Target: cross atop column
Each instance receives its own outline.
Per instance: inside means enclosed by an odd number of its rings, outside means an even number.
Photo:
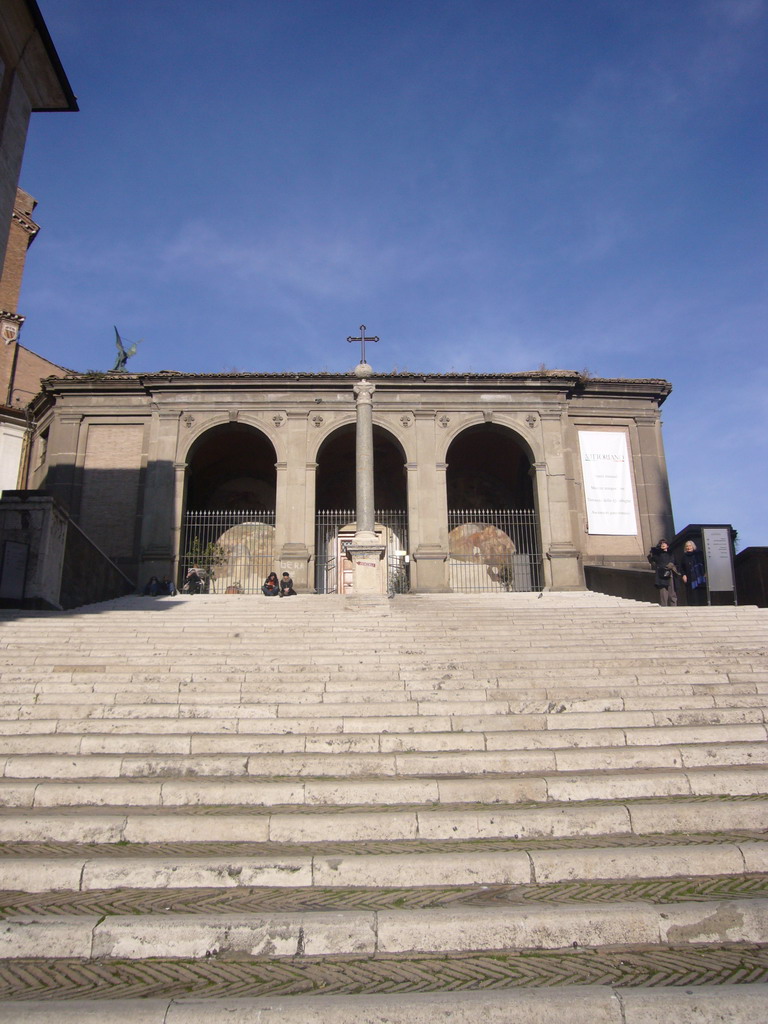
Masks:
[[[361,336],[357,337],[348,336],[347,341],[350,343],[357,342],[361,344],[361,364],[366,364],[366,360],[365,347],[366,341],[375,343],[380,340],[378,336],[374,336],[366,338],[365,333],[366,329],[366,325],[360,325]]]

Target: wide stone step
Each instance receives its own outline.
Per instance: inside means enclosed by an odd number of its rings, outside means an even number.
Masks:
[[[181,850],[176,846],[172,857],[140,848],[111,856],[102,850],[95,856],[88,848],[51,857],[4,854],[0,860],[0,887],[4,913],[19,912],[9,893],[98,892],[105,906],[105,890],[115,890],[114,904],[119,905],[124,889],[161,890],[164,903],[178,906],[172,890],[268,887],[291,889],[286,901],[303,897],[297,887],[343,889],[370,887],[372,904],[384,903],[387,895],[379,893],[382,887],[414,887],[417,894],[425,887],[468,886],[479,896],[490,886],[515,886],[514,899],[536,900],[540,886],[563,882],[621,881],[706,878],[710,887],[714,878],[754,875],[764,880],[763,894],[767,896],[768,841],[750,837],[738,840],[730,842],[692,841],[675,844],[612,845],[529,847],[519,840],[500,850],[497,842],[452,850],[444,844],[419,843],[415,852],[369,850],[363,845],[345,852],[297,852],[296,847],[244,852],[242,846],[202,856],[194,851],[198,843]],[[570,887],[560,896],[550,888],[546,897],[555,901],[589,898],[590,886]],[[60,899],[43,901],[42,906],[59,912],[68,905]],[[270,901],[270,895],[251,894],[254,903]],[[391,902],[400,906],[405,897],[392,893]],[[456,890],[447,891],[447,902],[455,902]],[[435,905],[439,900],[439,894],[429,894]]]
[[[528,731],[602,730],[635,732],[667,727],[696,727],[706,730],[714,726],[749,725],[761,728],[767,716],[762,708],[716,708],[673,710],[610,712],[573,712],[549,714],[520,714],[513,717],[498,708],[495,714],[455,714],[351,715],[316,715],[310,718],[308,714],[278,716],[276,707],[270,718],[259,705],[259,713],[244,705],[218,706],[178,712],[178,708],[159,705],[105,706],[91,718],[83,718],[77,708],[65,705],[52,708],[26,709],[24,718],[0,719],[0,735],[28,735],[50,733],[75,735],[102,734],[155,734],[172,735],[205,733],[315,736],[331,734],[367,735],[445,732],[504,733],[521,730]]]
[[[764,744],[768,736],[768,726],[759,724],[737,724],[645,727],[628,729],[595,728],[591,729],[536,729],[523,727],[491,732],[476,731],[343,734],[339,733],[299,734],[200,732],[136,732],[139,722],[131,721],[133,729],[125,734],[118,732],[73,733],[45,731],[45,721],[35,723],[41,731],[16,733],[0,727],[5,754],[41,755],[154,754],[164,755],[257,754],[364,754],[414,752],[435,752],[581,749],[667,746],[686,747],[696,745],[723,747],[732,744]]]
[[[150,755],[130,753],[123,755],[86,754],[75,756],[44,754],[21,754],[0,759],[0,771],[4,779],[91,779],[201,777],[331,777],[351,779],[365,777],[426,777],[608,771],[636,768],[713,768],[723,766],[768,765],[768,747],[763,736],[757,741],[698,744],[564,747],[553,749],[509,749],[415,752],[370,753],[347,751],[340,753],[211,753]]]
[[[211,915],[205,914],[89,915],[28,918],[6,915],[0,937],[0,957],[7,959],[35,957],[44,948],[48,957],[139,959],[150,957],[278,957],[496,951],[569,948],[575,940],[580,947],[724,944],[729,942],[768,943],[768,900],[757,898],[723,903],[706,901],[655,905],[638,903],[545,905],[415,910],[353,911]]]
[[[457,722],[497,718],[495,729],[504,728],[511,716],[527,716],[530,727],[544,727],[551,720],[556,728],[635,727],[671,724],[763,723],[768,711],[761,700],[760,705],[733,706],[671,707],[654,706],[654,697],[647,698],[648,707],[626,709],[612,706],[612,701],[575,701],[571,710],[565,701],[549,700],[546,705],[547,710],[515,711],[507,700],[455,700],[445,699],[355,702],[339,702],[337,696],[327,701],[281,702],[277,696],[265,702],[222,701],[214,694],[197,702],[170,702],[154,699],[142,700],[132,693],[127,700],[114,703],[92,696],[85,700],[30,703],[20,702],[0,707],[0,721],[11,722],[30,720],[67,721],[177,719],[226,719],[268,722],[288,721],[290,726],[284,731],[319,731],[308,726],[319,719],[339,721],[373,721],[375,731],[390,731],[382,722],[388,719],[394,724],[411,719],[452,719]],[[530,724],[536,716],[539,720],[535,726]],[[336,731],[326,725],[324,731]]]
[[[182,737],[184,754],[188,741],[197,744],[195,737],[228,736],[235,742],[266,744],[275,741],[278,750],[305,749],[309,751],[327,749],[329,736],[338,738],[344,749],[364,748],[367,736],[383,750],[419,749],[420,742],[429,750],[431,733],[441,747],[449,734],[464,748],[477,748],[477,737],[483,737],[486,749],[526,748],[530,734],[532,746],[550,749],[546,736],[552,732],[554,746],[603,745],[604,738],[621,745],[649,745],[686,742],[717,743],[725,737],[737,741],[760,740],[761,723],[730,722],[731,716],[713,715],[715,721],[701,721],[701,714],[667,712],[655,715],[636,712],[617,717],[610,713],[564,717],[548,720],[546,716],[515,716],[513,731],[510,719],[502,716],[404,716],[397,718],[236,719],[228,718],[169,718],[34,719],[0,721],[0,735],[5,737],[46,736],[58,737],[73,737],[89,751],[92,736],[97,745],[103,736],[130,737],[140,728],[142,737],[158,737],[175,745],[175,737]],[[204,752],[208,740],[200,739],[194,751]]]
[[[661,676],[685,676],[688,667],[717,675],[739,665],[754,665],[756,669],[766,670],[757,649],[764,639],[759,630],[749,639],[708,638],[721,648],[716,652],[711,650],[668,656],[661,665],[648,647],[647,638],[635,645],[626,637],[617,637],[616,645],[563,638],[562,643],[522,644],[509,635],[502,637],[506,645],[500,652],[498,627],[473,650],[464,645],[453,651],[443,639],[425,645],[416,652],[394,635],[380,639],[381,650],[376,650],[370,637],[360,656],[347,658],[336,643],[324,653],[313,641],[313,629],[293,637],[290,663],[271,647],[250,641],[239,654],[228,637],[217,638],[208,637],[193,650],[188,640],[176,648],[168,642],[158,646],[142,642],[141,661],[147,671],[167,671],[175,680],[225,665],[254,679],[284,669],[295,676],[311,667],[320,671],[338,670],[350,676],[368,671],[384,677],[406,662],[413,676],[438,668],[441,672],[514,671],[556,669],[567,658],[578,673],[585,676],[596,669],[609,672],[615,663]],[[124,659],[131,649],[124,639],[113,641],[105,651],[94,650],[93,645],[50,652],[30,644],[25,647],[7,647],[0,654],[5,674],[43,669],[58,677],[95,671],[109,677],[123,677],[134,665]],[[359,644],[359,636],[348,641]],[[489,649],[495,652],[489,663]],[[138,637],[133,642],[141,642],[146,638]]]
[[[206,806],[296,806],[323,807],[451,804],[506,804],[638,799],[673,796],[768,795],[768,767],[739,767],[608,771],[604,767],[572,774],[536,773],[480,777],[461,773],[461,777],[361,778],[291,778],[281,779],[224,775],[217,777],[100,778],[88,777],[54,781],[44,778],[0,779],[0,802],[8,808],[31,808],[109,806],[154,807]],[[665,748],[648,748],[655,752]]]
[[[669,708],[768,707],[768,683],[764,691],[755,684],[727,684],[697,688],[690,685],[644,686],[637,685],[563,688],[550,686],[538,691],[529,687],[510,689],[487,680],[480,684],[434,682],[427,687],[405,683],[392,684],[387,688],[367,683],[351,691],[346,683],[320,683],[310,680],[295,689],[272,682],[265,686],[230,682],[186,683],[180,686],[169,687],[159,683],[132,680],[119,687],[107,688],[102,684],[65,683],[54,686],[31,682],[24,690],[15,684],[0,690],[0,710],[5,718],[28,713],[20,708],[73,705],[88,709],[106,705],[151,705],[191,707],[196,706],[322,704],[392,704],[430,702],[504,702],[511,713],[660,709]]]
[[[140,675],[119,683],[41,683],[9,684],[0,695],[1,717],[16,717],[18,707],[81,705],[85,708],[101,704],[128,705],[154,704],[183,706],[255,704],[270,705],[381,704],[453,703],[482,701],[508,704],[510,711],[543,710],[555,702],[576,708],[580,702],[593,702],[596,708],[603,705],[614,710],[673,706],[677,698],[677,707],[763,706],[768,703],[768,680],[741,673],[736,682],[708,683],[697,677],[680,683],[659,681],[643,684],[611,677],[600,683],[595,680],[567,687],[551,679],[539,683],[523,675],[510,687],[505,680],[489,677],[474,681],[442,681],[438,678],[417,682],[398,680],[353,682],[334,680],[320,683],[311,675],[293,686],[243,682],[229,678],[201,679],[171,687]]]
[[[0,842],[158,843],[172,835],[177,842],[207,842],[214,835],[222,842],[306,843],[415,840],[546,839],[557,837],[636,836],[768,830],[768,799],[697,799],[668,797],[663,799],[527,806],[415,807],[396,805],[383,808],[353,806],[340,810],[324,806],[282,807],[276,810],[264,807],[156,807],[106,806],[0,809]]]
[[[177,970],[180,998],[109,999],[109,1024],[331,1024],[479,1024],[551,1024],[552,1020],[567,1019],[570,1024],[667,1024],[671,1019],[686,1024],[753,1024],[768,1019],[768,985],[728,984],[712,988],[585,988],[573,987],[532,989],[515,988],[498,991],[469,991],[306,997],[235,998],[223,994],[231,990],[238,971],[229,964],[214,981],[214,968],[199,972],[201,986],[223,991],[219,999],[184,998],[190,989],[190,968]],[[0,1004],[1,1024],[104,1024],[105,1005],[99,1001],[53,1000]],[[406,977],[420,962],[394,964],[386,961],[381,965],[393,975]],[[701,962],[710,970],[706,955],[697,956],[678,957],[683,968]],[[328,971],[317,970],[318,977],[337,978],[343,964],[328,964]],[[456,987],[475,965],[468,963],[463,973],[458,965],[452,974]],[[149,971],[139,969],[134,988],[145,987]],[[274,986],[279,991],[289,987],[283,968]],[[165,963],[160,966],[168,983],[174,965]],[[604,958],[608,974],[617,958]],[[434,979],[436,965],[430,962],[424,966]],[[486,984],[492,983],[492,971],[485,971]],[[658,964],[652,965],[658,978]],[[129,977],[131,965],[123,973]]]
[[[768,977],[768,839],[768,673],[765,614],[742,609],[664,609],[551,595],[472,600],[442,595],[433,600],[298,600],[294,603],[208,597],[159,602],[143,599],[70,615],[16,616],[0,629],[0,801],[0,881],[7,955],[0,962],[0,1005],[68,1020],[58,995],[108,998],[109,1020],[120,1021],[117,995],[149,996],[124,1004],[133,1024],[160,1008],[163,1023],[190,1021],[383,1021],[508,1020],[551,1021],[554,1012],[582,1024],[642,1024],[674,1018],[712,1024],[734,1007],[698,985]],[[420,1006],[408,992],[503,985],[503,994],[425,995]],[[766,1016],[757,985],[739,987],[751,1022]],[[668,634],[672,622],[687,642],[659,662],[657,636]],[[676,993],[647,989],[645,1003],[623,999],[631,985],[681,985]],[[275,1003],[280,992],[327,994]],[[93,1004],[78,1002],[78,1021],[93,1019]],[[566,1003],[550,987],[577,984]],[[523,989],[547,985],[537,1003]]]

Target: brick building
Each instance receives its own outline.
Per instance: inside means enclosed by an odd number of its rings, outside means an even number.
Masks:
[[[41,377],[68,372],[19,344],[19,335],[24,319],[17,309],[27,250],[39,230],[32,217],[36,201],[17,186],[31,113],[41,111],[77,111],[77,104],[35,0],[3,0],[0,10],[0,491],[20,486],[29,434],[29,420],[25,407],[38,391]]]

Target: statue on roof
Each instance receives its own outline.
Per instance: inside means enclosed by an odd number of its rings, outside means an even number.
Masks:
[[[116,345],[118,354],[116,358],[115,364],[110,372],[124,372],[126,367],[127,360],[135,355],[137,350],[137,346],[143,339],[134,343],[127,349],[126,349],[116,326],[115,327]]]

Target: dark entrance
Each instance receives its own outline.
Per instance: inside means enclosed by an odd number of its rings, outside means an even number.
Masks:
[[[258,592],[265,577],[273,569],[276,486],[276,455],[273,445],[261,432],[249,426],[233,423],[215,427],[200,438],[189,454],[186,488],[186,506],[183,524],[179,587],[183,587],[189,568],[196,563],[205,575],[204,589],[208,592]]]
[[[541,558],[538,522],[535,506],[530,457],[511,430],[491,423],[468,428],[453,441],[447,453],[447,479],[450,585],[454,591],[536,591],[542,588]]]
[[[344,592],[344,549],[355,530],[349,531],[355,519],[356,488],[355,483],[356,462],[355,451],[356,439],[355,424],[350,424],[334,432],[319,450],[316,485],[315,584],[318,593]],[[374,495],[376,528],[387,548],[387,585],[389,592],[405,592],[408,588],[408,540],[407,489],[404,452],[391,434],[379,427],[373,426],[374,461]]]

